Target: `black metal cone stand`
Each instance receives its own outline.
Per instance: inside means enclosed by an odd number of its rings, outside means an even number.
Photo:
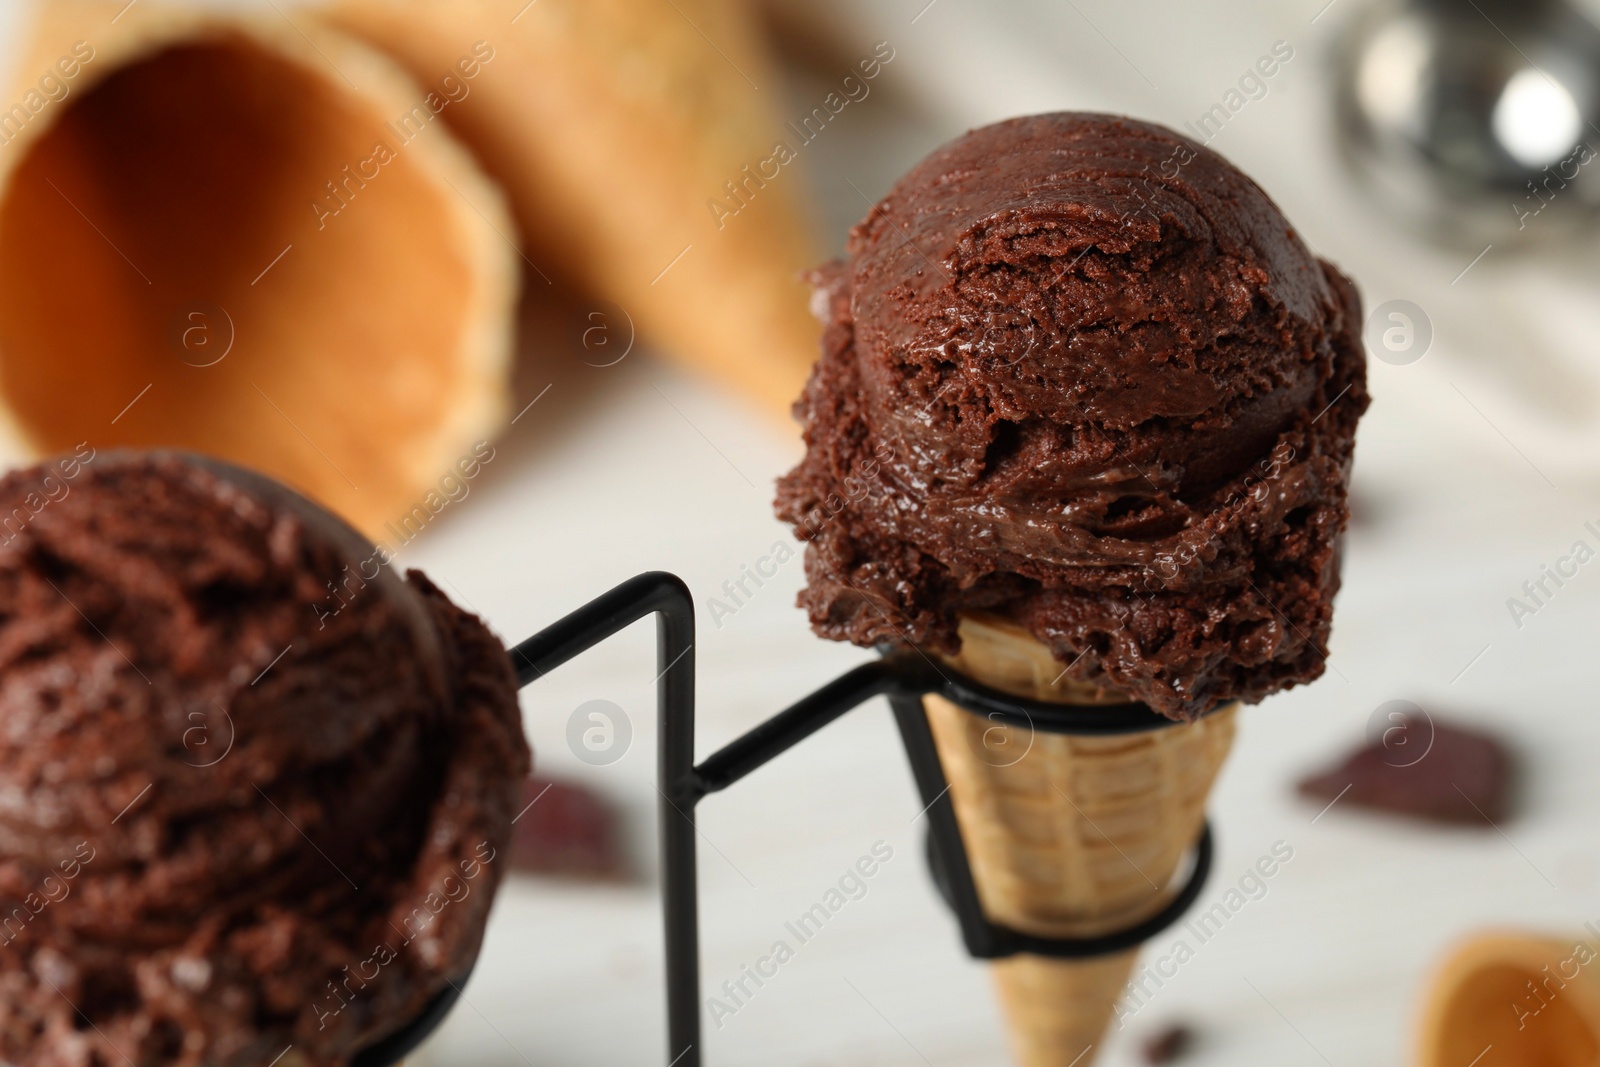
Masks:
[[[630,579],[512,648],[511,656],[519,685],[524,687],[635,622],[651,614],[658,615],[658,721],[661,738],[658,759],[663,793],[661,825],[670,1045],[697,1050],[699,1043],[697,1002],[699,989],[695,835],[691,800],[682,819],[671,815],[684,778],[672,770],[683,766],[693,773],[694,685],[694,624],[692,596],[684,582],[666,572],[649,572]],[[461,994],[464,975],[431,1002],[421,1016],[352,1059],[352,1067],[390,1067],[421,1044],[440,1025]],[[690,1019],[687,1039],[679,1045],[680,1020],[687,1010]],[[697,1052],[680,1058],[673,1067],[688,1067],[699,1062]]]
[[[1188,882],[1162,911],[1132,928],[1096,938],[1050,940],[994,924],[983,913],[943,771],[920,698],[933,693],[989,720],[1047,731],[1100,736],[1157,730],[1175,724],[1140,704],[1070,708],[1013,697],[941,669],[916,652],[899,651],[854,668],[733,741],[696,766],[694,759],[694,619],[691,592],[678,577],[664,572],[649,572],[630,579],[510,650],[523,687],[647,615],[658,615],[658,782],[662,859],[669,1067],[700,1067],[702,1063],[695,809],[705,796],[725,789],[854,708],[879,695],[888,697],[930,822],[930,849],[939,886],[956,914],[968,953],[989,960],[1024,952],[1061,958],[1080,958],[1117,952],[1136,946],[1177,920],[1197,897],[1209,872],[1212,848],[1209,825],[1201,835]],[[452,986],[415,1022],[356,1059],[354,1067],[386,1067],[421,1042],[446,1014],[460,992]]]

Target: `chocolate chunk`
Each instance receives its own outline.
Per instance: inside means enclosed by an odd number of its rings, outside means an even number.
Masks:
[[[628,877],[628,869],[619,844],[618,827],[611,808],[600,796],[580,785],[533,777],[524,784],[523,814],[515,823],[511,857],[512,869],[521,873],[600,881],[622,881]]]
[[[1189,1053],[1193,1049],[1195,1042],[1195,1033],[1191,1028],[1183,1024],[1171,1024],[1148,1037],[1142,1043],[1140,1049],[1143,1062],[1152,1065],[1166,1064],[1176,1061]]]
[[[1392,731],[1349,754],[1339,765],[1298,782],[1298,793],[1308,798],[1447,823],[1487,826],[1507,818],[1512,759],[1504,744],[1490,734],[1452,725],[1425,714],[1403,726],[1403,737]]]

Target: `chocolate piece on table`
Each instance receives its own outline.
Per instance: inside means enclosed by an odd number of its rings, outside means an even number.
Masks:
[[[1193,1049],[1195,1042],[1195,1033],[1187,1024],[1170,1024],[1146,1038],[1140,1045],[1140,1053],[1144,1064],[1161,1065],[1179,1060]]]
[[[524,811],[515,823],[511,851],[511,868],[519,873],[605,881],[623,881],[629,872],[619,841],[618,828],[613,810],[599,795],[579,784],[532,778],[523,783]]]
[[[1490,734],[1449,724],[1432,717],[1410,729],[1421,734],[1411,741],[1426,744],[1421,757],[1384,745],[1380,739],[1353,751],[1336,766],[1299,781],[1298,792],[1307,798],[1357,807],[1440,822],[1484,826],[1500,822],[1508,816],[1513,757],[1503,743]]]

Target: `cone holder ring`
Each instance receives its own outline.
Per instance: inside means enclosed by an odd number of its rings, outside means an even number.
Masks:
[[[948,790],[919,695],[894,694],[889,697],[924,802],[929,805],[930,824],[925,843],[927,864],[941,897],[957,916],[969,954],[979,959],[998,959],[1021,953],[1067,959],[1083,959],[1118,953],[1138,946],[1174,924],[1191,907],[1208,881],[1214,852],[1212,827],[1206,820],[1194,847],[1190,870],[1183,886],[1161,910],[1132,926],[1094,937],[1044,938],[991,922],[983,912]],[[1142,704],[1064,705],[1018,697],[987,687],[957,672],[940,672],[940,686],[927,690],[985,721],[1030,730],[1079,736],[1114,736],[1148,732],[1180,725]]]
[[[657,752],[668,1039],[666,1067],[702,1067],[695,806],[708,795],[722,791],[852,709],[879,695],[889,700],[930,823],[929,846],[935,878],[957,916],[967,952],[977,958],[994,959],[1024,952],[1067,959],[1114,953],[1135,946],[1177,920],[1199,894],[1211,867],[1212,843],[1209,823],[1200,835],[1187,884],[1162,911],[1129,929],[1094,938],[1044,939],[989,922],[982,910],[945,778],[920,698],[933,693],[989,720],[1049,731],[1101,736],[1145,732],[1176,724],[1140,704],[1071,708],[1010,696],[938,667],[917,651],[894,650],[848,671],[732,741],[700,763],[694,763],[695,663],[694,601],[686,584],[673,574],[658,571],[638,574],[509,650],[520,687],[524,687],[646,616],[657,615]],[[416,1020],[355,1057],[351,1067],[389,1067],[418,1046],[443,1020],[459,996],[465,975],[438,996]]]

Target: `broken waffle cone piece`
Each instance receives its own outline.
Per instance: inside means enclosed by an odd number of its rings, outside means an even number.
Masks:
[[[528,253],[530,285],[566,278],[591,295],[617,305],[639,333],[684,365],[717,377],[786,417],[816,358],[819,327],[809,313],[809,291],[798,275],[815,260],[800,211],[802,142],[770,113],[782,93],[762,46],[758,13],[740,0],[413,0],[329,0],[322,17],[390,54],[436,95],[439,117],[457,133],[511,198]]]
[[[933,695],[924,701],[983,908],[991,920],[1030,934],[1049,937],[1095,937],[1135,925],[1170,902],[1169,883],[1200,832],[1208,793],[1233,741],[1236,708],[1227,706],[1199,720],[1139,734],[1103,737],[1070,736],[991,722]],[[995,962],[993,971],[1016,1058],[1023,1067],[1065,1067],[1090,1063],[1138,954],[1132,950],[1088,960],[1061,960],[1023,954]],[[965,617],[960,624],[961,651],[948,662],[974,680],[1020,697],[1067,705],[1124,703],[1119,694],[1063,679],[1062,665],[1023,628],[993,618]]]
[[[1569,939],[1507,931],[1481,932],[1458,946],[1444,959],[1431,983],[1423,1008],[1417,1062],[1423,1067],[1453,1067],[1474,1062],[1477,1067],[1590,1067],[1600,1059],[1600,947],[1590,926],[1585,937]]]
[[[403,70],[367,46],[316,24],[301,13],[255,17],[113,1],[69,0],[36,6],[33,33],[0,111],[0,425],[26,453],[69,451],[78,445],[176,446],[228,459],[285,480],[373,533],[407,515],[505,415],[517,261],[502,199],[445,129],[402,143],[387,125],[426,97]]]

